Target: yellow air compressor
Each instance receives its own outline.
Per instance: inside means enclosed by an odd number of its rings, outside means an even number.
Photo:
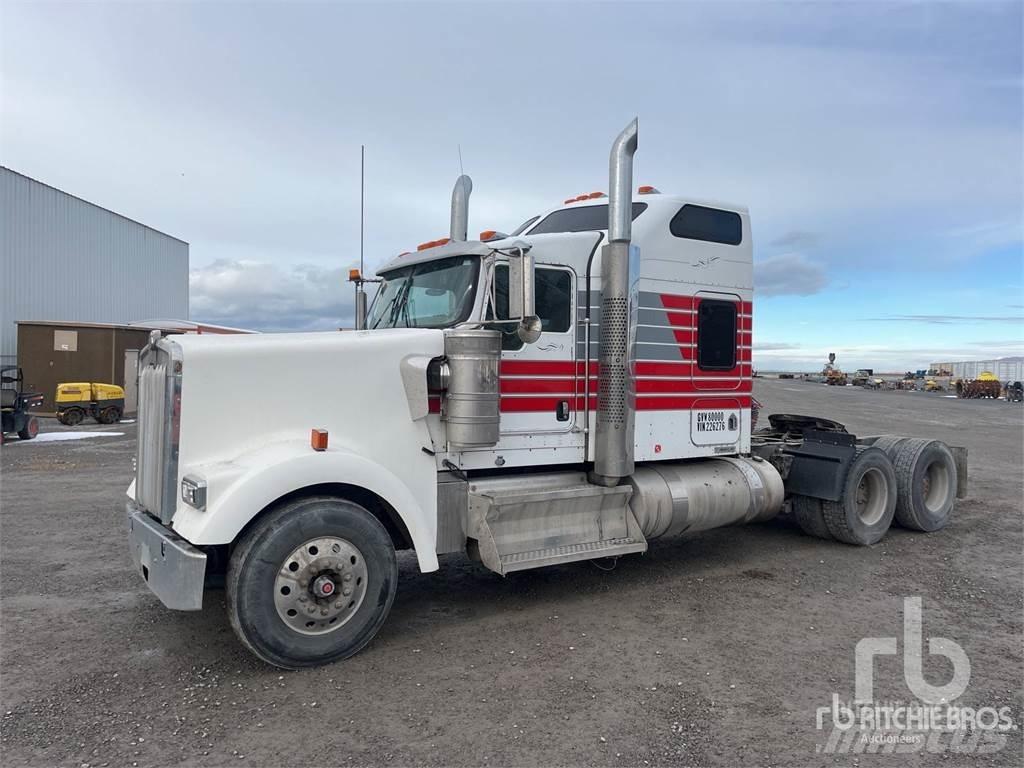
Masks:
[[[88,382],[72,382],[57,384],[55,400],[58,420],[63,424],[69,426],[79,425],[88,415],[102,424],[111,424],[121,420],[124,410],[124,391],[122,387],[111,384]]]

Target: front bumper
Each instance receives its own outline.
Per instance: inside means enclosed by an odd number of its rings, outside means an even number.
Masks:
[[[126,506],[129,528],[129,546],[136,569],[147,583],[153,593],[169,608],[177,610],[201,610],[202,604],[207,555],[172,531],[155,520],[129,501]]]

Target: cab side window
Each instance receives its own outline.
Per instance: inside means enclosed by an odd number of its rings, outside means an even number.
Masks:
[[[542,322],[542,332],[559,333],[569,332],[571,326],[573,289],[572,273],[565,270],[539,267],[535,269],[535,297],[536,311]],[[509,319],[509,271],[507,265],[501,264],[495,266],[494,284],[497,319]],[[524,344],[515,333],[515,328],[507,325],[504,329],[502,345],[503,350],[519,350]]]

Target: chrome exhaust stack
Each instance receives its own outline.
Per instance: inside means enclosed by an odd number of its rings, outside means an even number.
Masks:
[[[599,346],[598,399],[595,430],[595,463],[592,482],[613,487],[634,472],[634,403],[630,385],[629,356],[629,294],[632,280],[630,266],[638,262],[638,249],[631,245],[633,157],[638,145],[638,119],[634,119],[615,139],[610,155],[609,168],[609,205],[608,244],[603,246],[601,256],[601,281],[602,289]]]
[[[450,241],[463,242],[467,241],[468,233],[468,210],[469,200],[472,190],[472,179],[467,175],[460,175],[457,180],[453,189],[451,206]]]

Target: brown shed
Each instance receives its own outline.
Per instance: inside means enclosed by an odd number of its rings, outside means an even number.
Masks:
[[[116,324],[54,321],[17,321],[17,361],[23,371],[25,390],[43,394],[45,399],[39,413],[50,414],[55,412],[54,398],[57,384],[67,382],[99,382],[119,385],[125,388],[125,413],[134,413],[137,400],[135,376],[138,352],[145,346],[152,330],[159,329],[165,334],[195,333],[200,334],[248,334],[254,331],[189,321],[163,320],[150,320],[142,324],[124,325]]]
[[[148,341],[151,328],[109,324],[33,321],[18,321],[17,359],[24,375],[24,387],[29,391],[42,393],[45,398],[40,412],[53,414],[55,391],[58,383],[88,381],[116,384],[134,390],[135,360],[138,352]],[[126,390],[126,411],[134,411],[134,398]],[[126,364],[128,368],[126,387]]]

